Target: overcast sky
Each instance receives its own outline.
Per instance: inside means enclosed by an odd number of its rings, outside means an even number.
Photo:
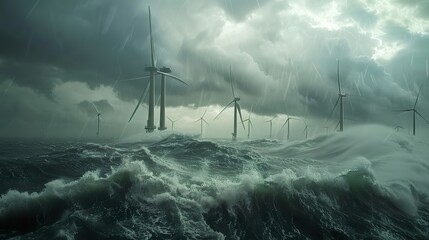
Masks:
[[[101,111],[101,135],[105,137],[118,137],[143,132],[147,116],[147,99],[130,124],[128,120],[139,98],[147,86],[147,79],[132,81],[121,80],[147,75],[144,70],[150,59],[149,43],[148,6],[151,7],[156,66],[168,66],[177,75],[189,83],[189,87],[171,80],[167,85],[167,116],[176,119],[175,130],[188,133],[199,133],[199,123],[193,123],[207,110],[206,119],[210,125],[204,125],[205,136],[230,138],[232,130],[233,108],[225,111],[216,121],[212,119],[232,98],[230,86],[229,69],[231,65],[234,85],[246,119],[251,108],[256,137],[268,137],[269,125],[263,121],[279,116],[274,121],[273,136],[281,139],[284,133],[280,128],[288,114],[306,120],[313,135],[324,131],[325,125],[333,131],[338,121],[338,108],[330,115],[338,95],[336,72],[336,59],[340,60],[340,78],[344,92],[350,95],[345,101],[346,128],[353,125],[377,123],[393,127],[397,125],[403,126],[406,133],[411,126],[412,113],[398,113],[393,110],[412,108],[419,88],[423,84],[417,108],[420,113],[429,120],[428,58],[429,54],[429,1],[417,0],[302,0],[298,1],[276,0],[153,1],[135,0],[122,1],[106,0],[0,0],[0,137],[94,137],[96,132],[96,115],[92,103]],[[293,139],[303,138],[303,121],[292,122]],[[427,126],[422,119],[417,118],[417,134],[427,134]],[[238,137],[245,138],[247,132],[240,128]],[[156,108],[156,122],[158,126],[159,110]]]

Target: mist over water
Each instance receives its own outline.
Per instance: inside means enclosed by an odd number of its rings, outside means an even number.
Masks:
[[[78,143],[2,142],[0,157],[0,238],[41,239],[294,239],[429,239],[429,147],[426,142],[379,125],[368,125],[349,129],[344,132],[318,136],[307,140],[287,142],[263,139],[235,141],[198,138],[179,134],[145,135],[125,139],[114,144]]]

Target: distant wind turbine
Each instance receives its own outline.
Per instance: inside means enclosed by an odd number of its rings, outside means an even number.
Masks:
[[[92,101],[91,103],[95,110],[97,114],[97,137],[99,136],[100,126],[100,116],[101,114],[98,110],[96,106]]]
[[[403,127],[398,125],[399,126],[395,126],[394,129],[397,131],[395,132],[399,132],[400,129],[403,129]]]
[[[168,119],[171,123],[171,130],[174,130],[174,123],[178,121],[179,120],[181,119],[172,120],[171,118],[167,117]]]
[[[407,112],[412,111],[413,113],[413,135],[416,135],[416,114],[418,114],[425,122],[429,124],[429,121],[424,118],[416,109],[417,104],[418,102],[419,96],[421,92],[423,86],[422,84],[418,92],[415,102],[414,107],[411,109],[398,110],[397,112]]]
[[[200,121],[200,136],[202,139],[203,129],[203,122],[207,124],[208,125],[209,125],[208,123],[204,118],[205,115],[207,111],[207,108],[204,113],[199,119],[194,122],[196,122]]]
[[[275,117],[267,121],[264,122],[269,122],[270,124],[270,140],[272,137],[272,121],[276,118],[278,117],[276,115]]]
[[[249,117],[242,122],[246,122],[247,120],[248,126],[248,133],[247,137],[250,138],[250,134],[251,132],[250,128],[252,128],[254,131],[254,129],[250,116],[251,118],[252,111],[252,107],[251,110],[249,113]]]
[[[303,131],[305,132],[306,139],[308,139],[308,128],[309,126],[305,121],[304,119],[303,121],[305,125],[305,127]]]
[[[338,104],[339,102],[340,104],[340,117],[339,122],[337,126],[339,125],[340,129],[340,131],[343,131],[344,127],[344,113],[343,98],[346,97],[347,97],[347,95],[341,91],[341,87],[339,73],[339,58],[337,61],[337,72],[338,90],[339,91],[338,94],[339,96],[335,104],[333,110],[332,108],[331,114],[331,116],[333,112]]]
[[[233,85],[231,74],[231,65],[230,68],[230,80],[233,98],[233,100],[225,106],[223,110],[213,119],[215,119],[227,108],[233,103],[234,103],[234,131],[232,134],[232,139],[235,140],[236,140],[237,136],[237,111],[238,111],[244,130],[245,128],[244,123],[242,117],[240,104],[238,102],[240,101],[240,97],[236,97],[235,94],[234,90]]]
[[[290,120],[298,120],[297,118],[289,117],[288,117],[281,128],[282,130],[287,123],[287,138],[289,141],[290,133]]]
[[[154,55],[154,50],[152,32],[150,7],[148,7],[149,17],[149,27],[150,39],[151,61],[151,66],[145,68],[145,71],[149,72],[149,78],[150,76],[149,85],[149,98],[148,115],[147,124],[145,128],[147,132],[152,132],[157,128],[154,124],[154,119],[155,97],[155,75],[159,74],[162,76],[161,83],[161,101],[160,114],[161,116],[160,121],[160,125],[159,130],[163,130],[166,129],[165,124],[165,76],[167,76],[177,80],[187,85],[189,85],[181,79],[173,75],[169,74],[172,71],[168,68],[164,67],[159,69],[156,67],[156,63]],[[131,120],[140,105],[142,99],[145,94],[143,94],[132,115],[129,121]],[[140,78],[145,78],[144,76]]]

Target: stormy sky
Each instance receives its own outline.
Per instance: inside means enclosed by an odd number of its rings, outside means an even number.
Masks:
[[[227,110],[217,119],[212,120],[232,98],[229,73],[230,65],[236,93],[240,96],[244,119],[252,109],[253,137],[268,137],[269,125],[264,122],[278,115],[273,124],[273,135],[277,138],[284,138],[284,129],[280,129],[287,115],[305,120],[310,126],[310,136],[324,132],[326,127],[333,132],[338,121],[338,109],[331,113],[338,96],[336,65],[339,58],[342,90],[349,95],[345,100],[345,127],[362,124],[381,124],[393,127],[401,125],[403,133],[408,133],[412,119],[411,112],[399,113],[394,110],[412,108],[420,87],[423,86],[416,109],[429,121],[428,59],[429,55],[429,2],[418,0],[302,0],[298,1],[276,0],[151,1],[137,0],[118,1],[110,0],[0,0],[0,137],[88,138],[96,135],[96,118],[95,105],[101,114],[101,133],[103,137],[118,138],[144,131],[147,115],[147,99],[129,124],[128,119],[147,85],[147,79],[133,80],[128,79],[147,75],[143,68],[150,63],[148,5],[151,7],[156,66],[169,66],[175,74],[189,83],[189,87],[170,79],[167,85],[167,116],[175,120],[175,130],[188,133],[199,133],[199,123],[194,122],[207,110],[204,136],[229,138],[232,130],[232,108]],[[304,124],[302,120],[291,123],[293,139],[302,139]],[[417,120],[418,135],[428,135],[428,125],[419,116]],[[238,137],[245,138],[247,132],[240,128]],[[157,126],[159,109],[155,109],[156,120]]]

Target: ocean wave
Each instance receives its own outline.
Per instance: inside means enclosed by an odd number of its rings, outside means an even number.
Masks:
[[[168,134],[156,141],[146,142],[130,142],[111,145],[85,144],[51,149],[45,154],[35,156],[34,167],[52,164],[49,172],[61,172],[61,167],[77,166],[76,177],[62,176],[46,181],[33,191],[13,187],[0,196],[0,238],[18,236],[24,239],[44,238],[101,239],[268,239],[308,238],[313,239],[429,239],[429,187],[427,156],[427,143],[398,134],[387,128],[373,125],[360,128],[352,128],[346,132],[316,137],[305,141],[287,142],[263,140],[247,140],[234,142],[199,139],[178,134]],[[31,181],[38,178],[30,175]]]
[[[251,238],[274,239],[291,237],[328,238],[382,238],[383,234],[413,238],[417,236],[429,236],[426,229],[429,206],[426,196],[409,186],[411,194],[406,198],[398,198],[389,187],[378,184],[372,172],[363,168],[336,175],[325,173],[308,171],[304,174],[288,169],[265,178],[256,171],[240,175],[237,181],[226,178],[206,178],[202,181],[194,181],[181,178],[177,175],[164,173],[156,174],[148,170],[142,161],[127,161],[104,177],[96,171],[86,173],[80,179],[73,181],[57,180],[47,183],[43,191],[36,193],[18,192],[13,189],[0,197],[0,230],[13,235],[13,231],[24,232],[36,231],[45,227],[55,227],[55,233],[66,232],[65,225],[58,222],[68,221],[77,226],[76,234],[83,228],[97,224],[91,219],[95,218],[104,225],[112,225],[111,234],[123,237],[129,229],[136,238],[154,236],[165,238],[180,237],[195,239],[204,238]],[[422,222],[416,221],[420,217],[427,219]],[[408,208],[416,209],[416,213],[410,212]]]

